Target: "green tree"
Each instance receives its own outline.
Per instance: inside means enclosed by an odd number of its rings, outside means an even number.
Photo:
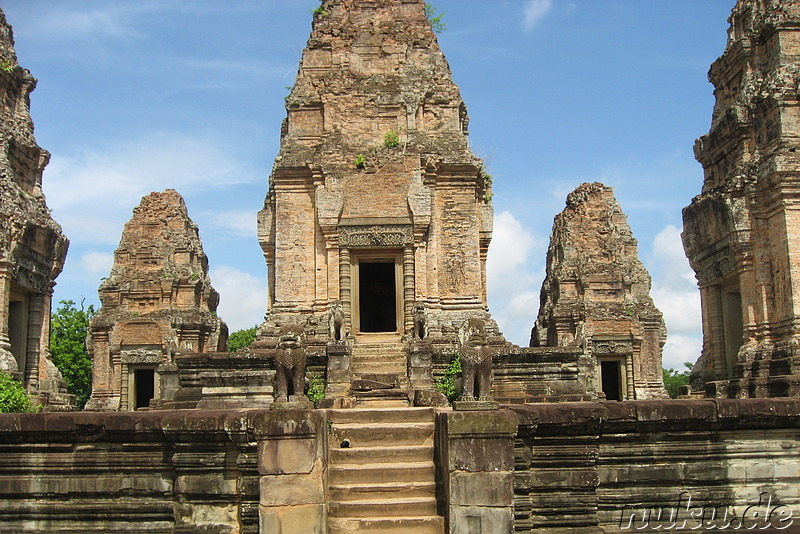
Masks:
[[[53,362],[60,371],[67,385],[67,391],[76,396],[76,402],[79,409],[83,408],[91,394],[92,384],[92,361],[88,354],[86,343],[87,332],[90,319],[95,313],[94,307],[90,305],[84,309],[82,300],[80,309],[76,308],[75,302],[71,300],[62,300],[59,307],[51,314],[50,352]]]
[[[437,13],[437,9],[432,3],[426,2],[425,5],[425,12],[427,17],[431,23],[433,29],[435,33],[440,34],[446,29],[447,25],[445,22],[443,22],[444,13]]]
[[[258,327],[254,325],[252,328],[235,331],[229,335],[228,342],[228,349],[230,352],[234,352],[238,350],[249,346],[255,339]]]
[[[33,405],[30,397],[21,383],[4,372],[0,371],[0,413],[34,412],[38,411]]]
[[[689,383],[689,376],[692,370],[693,364],[687,362],[683,364],[687,369],[684,371],[680,372],[673,369],[663,369],[663,378],[665,387],[671,398],[678,398],[680,387]]]

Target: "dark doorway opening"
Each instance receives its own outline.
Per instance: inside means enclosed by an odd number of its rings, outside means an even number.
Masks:
[[[607,401],[608,400],[622,401],[622,397],[620,371],[620,363],[617,361],[601,361],[601,373],[602,389],[606,396]]]
[[[359,294],[360,332],[395,332],[397,327],[395,279],[395,262],[359,262]]]
[[[150,402],[155,396],[155,369],[134,369],[135,398],[135,409],[137,409],[149,407]]]

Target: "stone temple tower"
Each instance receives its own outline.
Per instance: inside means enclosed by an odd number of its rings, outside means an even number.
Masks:
[[[88,335],[89,349],[93,359],[93,392],[86,409],[103,411],[132,410],[148,407],[151,401],[169,400],[177,387],[174,357],[177,353],[196,353],[223,350],[227,347],[227,326],[215,314],[220,297],[211,285],[208,273],[208,260],[203,250],[197,225],[190,219],[183,198],[173,189],[144,196],[124,229],[111,272],[98,289],[102,306],[91,322]]]
[[[567,196],[567,207],[555,217],[547,258],[546,277],[542,287],[539,314],[532,333],[531,346],[582,346],[594,359],[594,376],[589,383],[590,389],[603,392],[608,400],[622,400],[663,398],[667,396],[662,377],[662,350],[666,337],[666,330],[662,316],[650,297],[651,277],[638,257],[636,240],[611,187],[596,182],[582,184]]]
[[[324,344],[330,335],[326,318],[337,305],[343,312],[349,337],[358,347],[378,338],[390,343],[408,339],[414,323],[414,309],[426,319],[426,340],[443,350],[456,342],[458,328],[466,318],[485,318],[490,337],[499,335],[487,312],[485,263],[492,230],[491,180],[468,147],[466,108],[426,15],[423,0],[325,0],[315,14],[312,33],[304,51],[294,87],[287,99],[287,117],[283,124],[281,146],[270,179],[264,208],[259,215],[259,238],[268,265],[269,311],[260,331],[261,340],[274,339],[278,326],[288,322],[303,323],[309,345]],[[398,372],[405,367],[405,358],[397,362]],[[401,351],[398,345],[385,352]]]
[[[693,371],[692,384],[695,388],[705,387],[705,395],[723,397],[766,397],[800,395],[800,173],[800,103],[798,99],[800,40],[800,3],[795,0],[740,0],[732,11],[727,48],[722,56],[712,64],[708,77],[715,87],[716,102],[710,132],[695,143],[695,155],[705,170],[702,191],[684,211],[684,248],[696,275],[701,293],[704,343],[701,356]]]

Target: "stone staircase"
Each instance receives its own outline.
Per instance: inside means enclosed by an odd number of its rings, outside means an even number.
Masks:
[[[356,398],[357,407],[396,408],[410,406],[409,386],[407,366],[408,350],[407,344],[401,342],[397,335],[387,335],[361,334],[353,345],[351,356],[351,369],[354,386],[351,392]],[[365,383],[373,382],[393,385],[392,389],[382,389],[378,387],[371,389],[359,389],[358,385],[361,380]]]
[[[330,410],[328,416],[331,424],[328,479],[329,501],[329,534],[359,533],[364,534],[444,534],[444,518],[437,515],[434,452],[434,410],[430,408],[409,408],[400,410],[391,408]]]

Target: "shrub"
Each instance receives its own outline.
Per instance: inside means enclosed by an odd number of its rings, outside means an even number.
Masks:
[[[249,346],[254,341],[257,334],[257,325],[250,328],[236,331],[230,334],[228,340],[228,351],[233,352]]]
[[[25,390],[22,384],[4,372],[0,371],[0,413],[19,413],[34,412],[38,411],[37,407],[34,407],[31,398]]]
[[[451,359],[449,366],[445,371],[442,378],[436,380],[436,390],[445,395],[450,403],[457,401],[460,393],[456,385],[456,378],[462,371],[459,354],[454,354]]]
[[[389,130],[384,137],[384,146],[387,148],[394,148],[399,146],[400,140],[398,132],[394,130]]]

